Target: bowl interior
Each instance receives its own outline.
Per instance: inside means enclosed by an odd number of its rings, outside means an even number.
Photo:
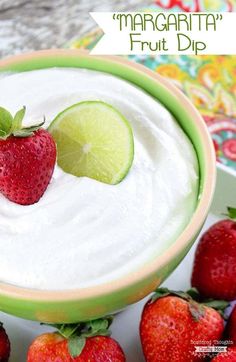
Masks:
[[[197,111],[191,104],[186,97],[165,79],[144,67],[116,57],[99,57],[91,56],[84,52],[65,50],[47,51],[35,52],[31,54],[14,57],[5,61],[0,61],[0,72],[20,72],[53,67],[64,67],[85,68],[112,74],[130,82],[141,88],[155,98],[161,103],[171,112],[187,135],[192,142],[197,154],[199,165],[200,178],[198,204],[195,212],[189,224],[174,244],[169,247],[166,251],[155,259],[150,265],[146,265],[143,269],[111,284],[102,285],[102,288],[94,287],[88,288],[83,292],[79,289],[71,292],[65,291],[56,292],[38,291],[34,291],[16,287],[10,287],[0,283],[1,290],[9,296],[16,296],[26,298],[30,300],[49,300],[53,301],[76,300],[93,297],[103,294],[110,293],[129,287],[155,273],[159,269],[168,267],[169,271],[165,273],[166,275],[174,269],[180,260],[186,253],[190,247],[194,238],[199,231],[204,221],[208,211],[214,190],[215,178],[215,156],[212,144],[205,124]]]
[[[205,164],[205,151],[203,145],[202,134],[199,130],[199,125],[193,122],[192,121],[192,116],[193,108],[190,113],[189,110],[179,97],[170,93],[172,86],[165,81],[161,83],[157,81],[159,77],[157,74],[154,79],[154,72],[150,77],[150,71],[146,70],[146,72],[140,70],[135,64],[131,65],[124,64],[120,62],[115,63],[111,58],[107,57],[95,57],[82,54],[76,57],[62,54],[56,55],[52,53],[42,57],[35,52],[35,56],[14,61],[4,66],[0,67],[0,72],[9,71],[20,72],[53,67],[66,67],[85,68],[108,73],[120,77],[132,83],[141,88],[155,98],[169,110],[177,120],[192,142],[196,151],[199,163],[200,175],[199,194],[201,194],[206,175]]]

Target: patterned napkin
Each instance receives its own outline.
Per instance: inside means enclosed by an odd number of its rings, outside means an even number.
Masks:
[[[236,56],[189,56],[185,55],[175,56],[164,55],[148,56],[132,56],[127,58],[142,64],[168,78],[180,89],[187,95],[200,112],[204,119],[212,136],[215,148],[217,161],[236,170]],[[156,4],[144,10],[157,11],[169,10],[174,11],[236,11],[236,0],[230,0],[226,1],[218,0],[157,0]],[[96,43],[102,35],[101,30],[97,29],[95,31],[84,36],[83,38],[73,42],[69,47],[76,48],[84,48],[91,49]]]

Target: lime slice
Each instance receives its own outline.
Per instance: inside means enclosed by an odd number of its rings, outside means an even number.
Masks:
[[[122,114],[110,105],[100,101],[85,101],[74,105],[61,112],[54,120],[49,127],[49,131],[52,135],[57,145],[57,150],[58,156],[57,161],[59,166],[66,172],[79,177],[86,176],[108,184],[117,184],[126,176],[132,164],[134,153],[134,146],[132,130],[128,122]]]

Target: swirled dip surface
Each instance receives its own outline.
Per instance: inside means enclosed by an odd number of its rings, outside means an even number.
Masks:
[[[128,82],[107,74],[86,70],[55,68],[2,76],[0,80],[0,105],[14,113],[25,104],[27,108],[25,124],[41,120],[46,115],[46,127],[60,111],[73,104],[83,100],[102,100],[116,107],[129,121],[133,128],[135,147],[135,155],[133,164],[127,177],[118,185],[108,185],[85,177],[79,178],[63,172],[57,165],[50,184],[44,195],[38,203],[30,206],[20,206],[9,201],[0,194],[0,281],[30,288],[56,290],[86,287],[113,280],[135,270],[152,259],[173,243],[188,223],[196,206],[198,190],[198,164],[192,144],[170,113],[152,97]]]

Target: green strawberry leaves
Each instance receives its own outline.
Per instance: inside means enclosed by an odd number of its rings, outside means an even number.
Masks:
[[[204,301],[203,299],[203,304],[207,307],[213,308],[214,309],[221,315],[224,320],[227,320],[228,318],[225,313],[226,308],[230,305],[228,301],[223,300],[205,299]]]
[[[230,207],[228,207],[227,210],[228,210],[228,214],[229,218],[234,219],[232,220],[236,219],[236,208]]]
[[[88,337],[97,336],[95,335],[109,336],[110,334],[109,330],[108,329],[110,325],[112,322],[112,317],[109,317],[105,318],[104,320],[104,318],[91,321],[87,323],[85,331],[83,332],[83,336]],[[87,328],[87,332],[86,330]]]
[[[13,118],[11,114],[5,108],[1,107],[0,107],[0,138],[5,139],[9,134],[10,133],[13,121]]]
[[[70,337],[68,341],[68,346],[70,353],[73,358],[77,357],[81,354],[86,343],[86,338],[89,338],[97,336],[108,336],[110,335],[109,326],[111,325],[112,321],[112,317],[105,317],[107,318],[103,318],[95,320],[82,323],[80,323],[78,328],[74,328],[74,332]]]
[[[71,337],[76,334],[79,329],[80,331],[81,325],[80,323],[75,323],[77,324],[57,324],[55,325],[51,324],[52,327],[57,328],[59,332],[63,337],[67,339]]]
[[[82,353],[83,349],[85,346],[86,342],[86,338],[84,337],[73,337],[68,340],[68,346],[69,352],[72,358],[76,358],[77,357]]]
[[[204,306],[192,300],[190,301],[189,302],[189,310],[193,319],[197,322],[198,321],[205,316],[205,311]]]
[[[45,121],[45,119],[41,122],[35,125],[24,127],[22,126],[22,122],[24,118],[26,110],[25,106],[17,112],[14,117],[13,117],[9,111],[2,107],[0,107],[0,139],[5,140],[10,136],[12,135],[16,137],[28,137],[33,135],[35,131],[36,131],[41,127],[42,127]]]
[[[203,299],[196,288],[192,288],[185,292],[179,291],[173,291],[166,288],[158,288],[155,292],[151,298],[150,303],[152,303],[161,298],[168,296],[175,296],[180,298],[188,302],[189,310],[194,320],[197,321],[203,317],[205,313],[205,307],[213,308],[223,317],[221,318],[227,319],[224,313],[226,308],[229,306],[229,302],[222,300],[207,299]]]
[[[153,302],[160,298],[167,296],[171,296],[170,295],[179,297],[183,299],[188,301],[192,299],[192,297],[188,292],[178,291],[174,291],[170,290],[167,288],[158,288],[155,292],[151,299],[151,302]]]
[[[109,336],[110,334],[109,330],[108,329],[111,323],[111,317],[107,317],[109,318],[103,318],[92,321],[87,322],[85,323],[81,323],[80,326],[83,325],[82,329],[78,328],[75,329],[75,334],[71,336],[68,340],[68,347],[71,357],[75,358],[79,356],[81,354],[86,343],[86,338],[89,338],[97,336]],[[79,334],[77,337],[76,333],[78,333],[79,330]]]
[[[113,320],[113,316],[109,316],[95,320],[78,323],[72,324],[47,324],[57,329],[59,334],[61,334],[64,338],[68,340],[68,347],[70,354],[73,358],[77,357],[81,354],[86,343],[86,338],[89,338],[97,336],[110,336],[109,328]]]
[[[152,296],[151,298],[151,302],[154,302],[160,298],[170,295],[170,290],[167,288],[158,288]]]
[[[35,131],[42,127],[45,122],[45,120],[43,120],[43,121],[35,125],[27,127],[25,127],[19,130],[14,131],[12,134],[16,137],[28,137],[33,135]]]
[[[26,109],[24,106],[23,108],[18,111],[15,115],[12,122],[11,131],[13,134],[16,131],[21,129],[22,127],[22,122],[25,115]]]

